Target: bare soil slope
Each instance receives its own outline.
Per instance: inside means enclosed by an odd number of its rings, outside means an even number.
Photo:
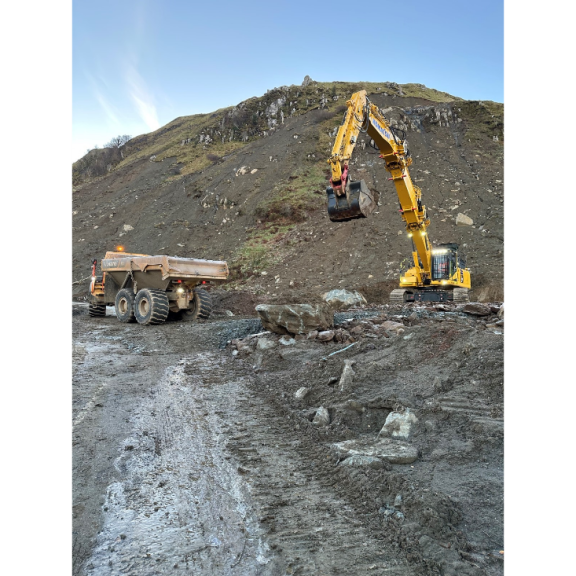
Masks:
[[[347,96],[364,85],[346,85],[331,89],[317,82],[305,87],[285,87],[224,112],[219,111],[197,126],[190,121],[190,136],[175,145],[163,145],[163,152],[142,158],[142,150],[153,150],[154,133],[146,136],[149,145],[131,153],[105,176],[83,180],[73,192],[74,289],[77,296],[84,295],[91,260],[120,244],[130,251],[228,260],[233,272],[227,289],[251,293],[260,301],[310,300],[330,288],[341,287],[361,290],[370,302],[385,302],[411,252],[411,247],[398,213],[396,192],[377,153],[361,138],[351,167],[353,179],[364,178],[370,187],[380,193],[381,207],[368,219],[332,224],[326,214],[325,189],[329,175],[326,162]],[[399,85],[387,85],[386,89],[374,88],[370,98],[385,111],[393,124],[405,130],[414,159],[410,174],[420,187],[431,218],[430,235],[432,242],[459,242],[465,249],[473,276],[473,300],[502,300],[503,226],[502,106],[494,103],[467,102],[429,91],[420,91],[429,98],[407,96]],[[240,128],[251,124],[253,117],[272,126],[252,134],[232,131],[229,137],[221,127],[234,120]],[[303,90],[317,99],[297,111],[291,98]],[[461,212],[473,218],[473,227],[455,226],[455,216]],[[233,151],[221,148],[235,142]],[[167,138],[164,128],[156,139]],[[181,131],[184,120],[174,121]]]

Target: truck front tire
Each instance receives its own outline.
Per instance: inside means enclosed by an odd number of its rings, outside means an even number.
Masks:
[[[143,289],[137,292],[134,302],[134,313],[137,323],[144,325],[162,324],[166,319],[169,311],[169,302],[167,294],[162,290]]]
[[[119,321],[127,323],[134,322],[136,321],[134,309],[135,307],[135,297],[132,290],[126,289],[122,289],[118,291],[115,300],[115,309],[116,315]]]

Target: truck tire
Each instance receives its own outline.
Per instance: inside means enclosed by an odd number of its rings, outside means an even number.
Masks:
[[[89,309],[88,307],[89,316],[92,317],[105,317],[106,315],[106,305],[104,304],[99,304],[89,303]]]
[[[141,289],[137,294],[134,301],[134,312],[136,320],[139,324],[148,325],[161,324],[166,320],[169,310],[169,302],[167,294],[163,291],[150,289]]]
[[[206,290],[198,289],[194,291],[194,298],[191,307],[184,311],[184,313],[182,317],[184,321],[195,321],[199,319],[203,320],[208,319],[212,311],[212,300],[210,295]]]
[[[120,322],[130,323],[136,321],[134,310],[135,297],[132,290],[126,289],[122,289],[118,291],[115,300],[115,310],[117,318]]]

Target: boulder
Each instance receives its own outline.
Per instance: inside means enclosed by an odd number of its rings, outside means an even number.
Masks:
[[[327,426],[330,422],[330,416],[328,411],[325,407],[320,407],[316,412],[314,417],[312,423],[317,426]]]
[[[456,218],[456,225],[459,226],[472,226],[473,224],[473,220],[469,217],[459,212]]]
[[[340,457],[346,458],[358,455],[378,458],[392,464],[408,464],[414,462],[418,457],[418,452],[416,448],[408,443],[390,439],[391,438],[377,439],[373,437],[362,437],[333,444],[334,449]]]
[[[306,334],[314,330],[327,330],[333,326],[333,313],[329,306],[325,305],[298,304],[282,305],[259,304],[256,308],[264,329],[272,331],[281,334]]]
[[[384,467],[383,461],[379,458],[368,456],[358,455],[354,455],[347,458],[340,463],[341,466],[360,467],[367,467],[375,469],[380,469]]]
[[[411,434],[413,426],[418,421],[415,415],[407,408],[404,412],[391,412],[388,416],[383,427],[382,428],[379,435],[384,436],[390,436],[393,438],[399,438],[408,439]]]
[[[357,291],[349,291],[342,289],[335,289],[326,293],[322,296],[323,300],[335,310],[345,309],[363,304],[367,304],[367,302],[363,296]]]
[[[327,342],[333,340],[335,333],[333,330],[326,330],[328,331],[323,331],[319,332],[317,336],[317,340],[324,342]]]
[[[380,327],[380,331],[392,332],[397,335],[403,333],[405,330],[404,324],[392,321],[384,321]]]
[[[257,349],[260,350],[267,350],[276,347],[277,343],[274,341],[267,338],[262,338],[258,340],[257,345]]]
[[[489,306],[483,304],[477,303],[469,303],[464,306],[462,310],[464,313],[477,316],[487,316],[491,314],[491,310]]]
[[[301,387],[296,391],[295,396],[296,399],[301,400],[305,398],[309,393],[309,389],[305,387]]]

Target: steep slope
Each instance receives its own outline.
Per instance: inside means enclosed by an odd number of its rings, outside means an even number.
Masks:
[[[377,152],[360,139],[351,168],[353,178],[364,178],[370,187],[379,191],[381,206],[371,218],[335,224],[330,222],[325,211],[325,189],[328,179],[327,159],[346,98],[363,87],[392,122],[406,131],[414,159],[410,174],[420,187],[431,218],[430,237],[433,242],[458,242],[465,248],[473,276],[474,300],[498,300],[503,298],[503,108],[502,104],[465,101],[418,85],[327,83],[310,82],[305,86],[282,87],[228,109],[210,114],[179,118],[154,133],[137,137],[122,147],[118,164],[107,163],[104,175],[95,177],[85,157],[74,164],[73,221],[73,268],[75,295],[85,294],[90,262],[121,243],[129,251],[227,259],[233,275],[226,289],[253,293],[258,300],[282,301],[314,298],[333,287],[359,288],[371,302],[386,302],[389,290],[396,287],[400,268],[410,256],[411,247],[398,214],[396,194]],[[474,219],[474,227],[456,227],[455,218],[460,211]]]

